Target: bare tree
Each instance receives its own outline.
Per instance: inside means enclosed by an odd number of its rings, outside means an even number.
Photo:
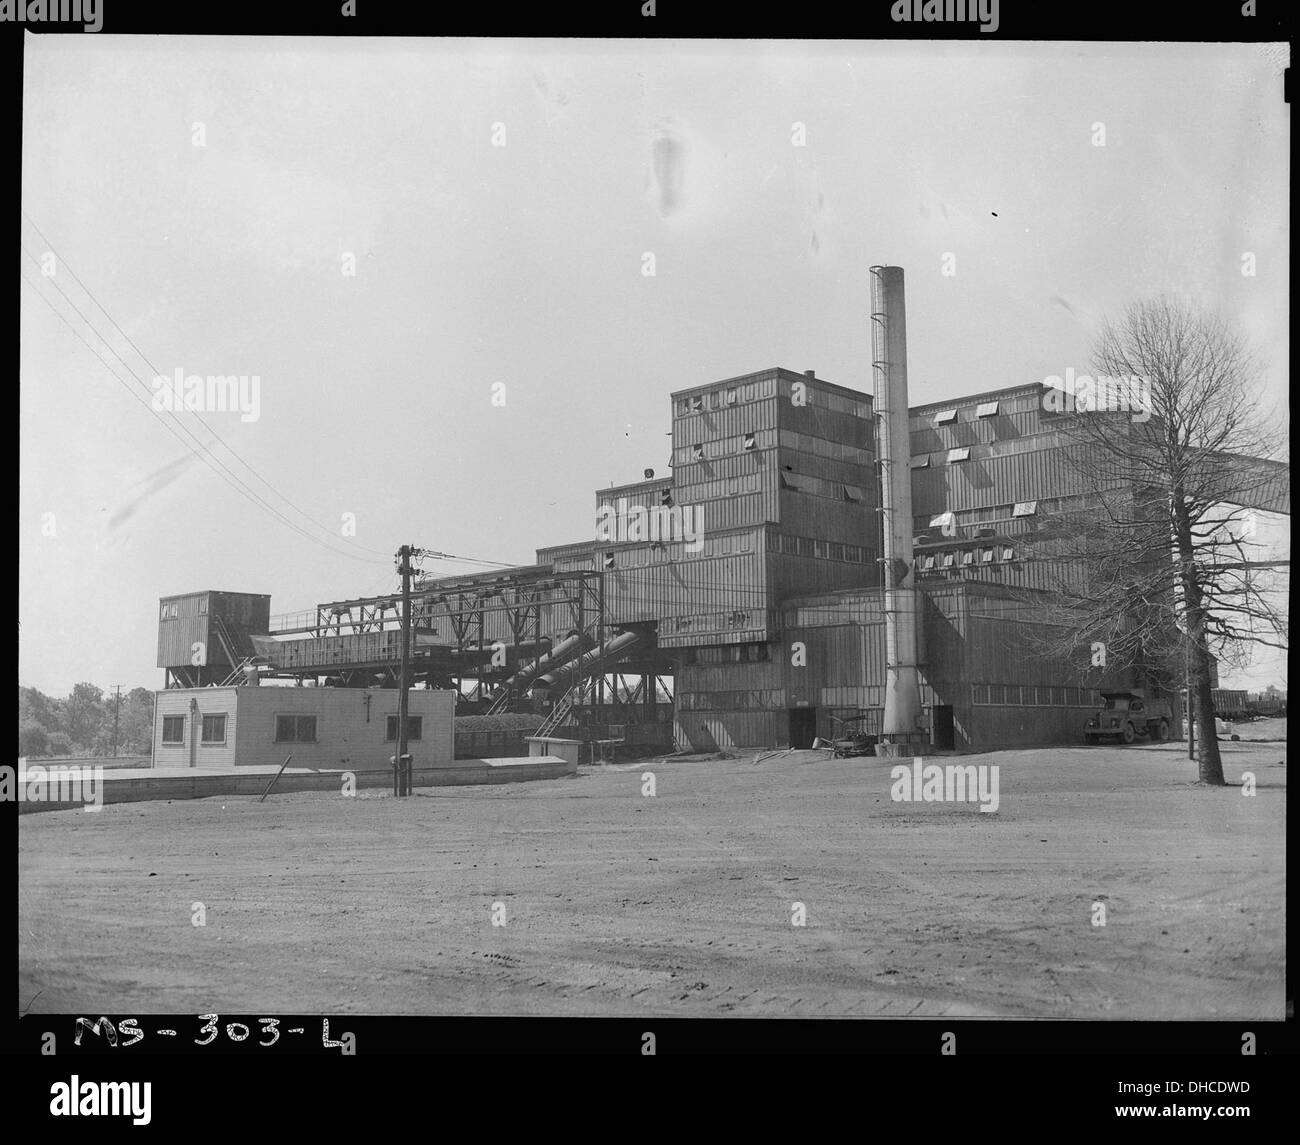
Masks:
[[[1225,785],[1215,729],[1212,695],[1214,661],[1241,662],[1253,644],[1285,649],[1287,626],[1275,570],[1282,562],[1263,560],[1255,540],[1255,510],[1286,474],[1286,466],[1268,459],[1279,451],[1282,436],[1266,424],[1251,387],[1257,369],[1242,339],[1221,321],[1167,297],[1132,304],[1119,322],[1104,324],[1094,344],[1094,377],[1079,377],[1072,392],[1059,396],[1065,459],[1077,494],[1042,516],[1027,549],[1049,572],[1047,589],[1054,635],[1039,639],[1038,654],[1056,656],[1090,650],[1092,664],[1110,671],[1130,671],[1168,691],[1185,676],[1192,696],[1200,782]]]

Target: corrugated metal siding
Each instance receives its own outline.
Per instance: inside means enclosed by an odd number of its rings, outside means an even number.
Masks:
[[[768,431],[771,437],[770,445],[776,445],[775,429],[777,414],[777,399],[771,398],[747,403],[743,402],[715,411],[707,411],[675,419],[672,428],[672,445],[674,451],[698,443],[711,443],[757,431]]]
[[[911,408],[909,412],[911,429],[920,429],[930,424],[937,413],[946,410],[957,410],[960,418],[964,410],[971,417],[979,405],[994,400],[999,401],[999,414],[1020,413],[1041,410],[1043,387],[1041,383],[1029,383],[1018,386],[971,395],[950,401],[935,402]]]
[[[160,620],[159,629],[157,666],[163,668],[190,667],[195,644],[202,644],[208,652],[206,663],[212,663],[214,654],[220,659],[220,648],[214,648],[209,636],[209,618],[205,616],[195,616],[187,618]]]
[[[781,531],[787,534],[852,544],[874,548],[879,539],[879,515],[868,502],[852,502],[827,498],[790,490],[781,490],[779,503]]]
[[[561,558],[557,557],[553,562],[554,572],[592,571],[596,569],[595,551],[597,546],[593,543],[592,549],[586,553],[569,556]]]
[[[875,490],[874,466],[836,458],[829,458],[783,446],[781,453],[782,471],[811,476],[839,484],[846,483],[862,488],[868,500],[874,503],[880,500]]]
[[[590,539],[536,550],[539,565],[551,565],[555,559],[563,559],[586,555],[590,553],[595,543],[594,539]]]
[[[596,491],[595,509],[593,513],[593,528],[602,511],[607,507],[616,511],[629,511],[634,508],[657,509],[663,506],[662,493],[667,490],[676,502],[680,504],[682,500],[675,491],[672,479],[668,478],[662,481],[656,481],[652,487],[641,487],[633,490],[612,488]]]
[[[660,644],[709,643],[708,634],[725,634],[728,639],[762,640],[766,638],[766,604],[761,530],[749,533],[749,542],[756,551],[726,556],[700,556],[670,564],[665,563],[606,573],[605,594],[607,613],[612,622],[659,619]],[[720,539],[711,536],[709,543],[716,546]]]
[[[970,740],[974,745],[983,748],[1025,746],[1055,743],[1081,745],[1083,741],[1083,727],[1087,714],[1085,710],[1065,708],[973,706],[968,711],[967,720]]]
[[[870,394],[847,387],[839,387],[825,379],[815,378],[809,379],[806,375],[782,370],[779,381],[779,398],[782,405],[795,409],[814,406],[823,413],[831,412],[848,415],[860,419],[870,418],[873,399]],[[802,385],[807,407],[796,407],[792,399],[796,383]]]
[[[781,660],[721,664],[701,664],[681,665],[674,678],[674,690],[677,697],[687,693],[739,691],[749,689],[769,689],[785,687],[785,669]],[[778,656],[787,645],[778,645],[775,650]]]
[[[867,417],[857,417],[850,414],[830,410],[818,405],[815,394],[807,406],[794,406],[788,401],[779,403],[779,427],[842,444],[874,450],[874,421]]]
[[[726,391],[736,389],[738,401],[750,402],[776,396],[779,369],[769,369],[728,379],[719,380],[672,392],[674,417],[687,415],[680,408],[689,396],[699,396],[705,399],[706,406],[713,408],[709,403],[725,404],[723,400]]]
[[[848,626],[785,629],[782,635],[787,690],[792,703],[803,701],[816,706],[823,689],[884,687],[884,626],[882,622],[868,627]],[[793,664],[793,645],[797,642],[804,646],[804,667]]]
[[[209,593],[205,591],[195,593],[179,594],[160,598],[160,609],[162,604],[175,604],[179,618],[184,619],[206,614]]]
[[[1059,450],[1045,450],[1011,456],[938,465],[911,471],[913,508],[917,516],[946,510],[999,505],[1004,503],[1078,495],[1089,491],[1089,482],[1072,466],[1064,463]]]
[[[973,614],[969,619],[965,648],[968,680],[975,683],[1028,684],[1051,686],[1095,686],[1095,680],[1089,677],[1089,647],[1080,643],[1074,663],[1064,660],[1044,660],[1033,654],[1032,635],[1038,627],[1018,621],[992,619]]]
[[[158,643],[158,668],[191,667],[195,643],[202,643],[206,650],[206,664],[216,666],[228,664],[228,660],[211,628],[213,615],[221,616],[238,646],[244,633],[269,631],[270,597],[262,594],[203,592],[161,598]],[[163,619],[163,611],[167,605],[174,605],[178,614],[175,618]]]
[[[776,454],[770,449],[766,451],[752,451],[718,456],[705,461],[694,462],[688,459],[674,463],[674,497],[684,501],[687,488],[698,486],[717,480],[735,480],[755,474],[763,475],[765,484],[779,468]]]
[[[288,669],[316,666],[326,667],[336,665],[389,661],[399,658],[401,653],[401,633],[397,630],[281,641],[276,649],[274,662],[277,667]]]
[[[957,422],[936,426],[928,422],[920,427],[914,427],[910,435],[912,454],[942,452],[953,447],[1032,437],[1045,434],[1056,435],[1056,427],[1043,424],[1037,411],[1009,414],[1000,413],[994,416],[976,419],[972,410],[964,416],[960,413]]]
[[[768,557],[767,587],[774,605],[787,598],[865,586],[879,579],[879,570],[874,561],[865,564],[843,561],[834,561],[810,557],[770,553]]]
[[[214,592],[209,594],[209,611],[220,616],[231,625],[249,632],[265,633],[269,631],[270,595]]]
[[[738,748],[785,746],[789,742],[787,713],[783,710],[770,712],[754,711],[694,711],[676,714],[674,721],[674,739],[678,750],[702,752]]]
[[[767,488],[760,488],[759,492],[710,498],[701,495],[704,491],[702,487],[684,487],[679,498],[682,505],[696,505],[703,513],[703,527],[707,530],[725,530],[757,525],[776,521],[778,514],[778,501],[774,483],[769,483]]]

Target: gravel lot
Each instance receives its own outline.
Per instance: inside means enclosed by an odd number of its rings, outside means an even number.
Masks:
[[[999,811],[982,814],[974,804],[892,802],[887,762],[830,759],[818,751],[701,762],[655,760],[622,768],[586,768],[574,779],[503,786],[425,789],[406,801],[371,791],[351,799],[322,794],[111,805],[97,813],[57,812],[20,817],[20,1010],[87,1014],[245,1012],[718,1016],[1013,1016],[1095,1018],[1282,1018],[1284,1014],[1285,743],[1222,743],[1230,783],[1253,771],[1258,794],[1198,787],[1183,744],[1025,750],[932,761],[999,766]],[[191,925],[195,902],[205,907],[206,926]],[[644,796],[642,773],[654,773],[656,794]],[[1096,902],[1105,903],[1106,925],[1093,926]],[[791,923],[802,902],[807,925]]]

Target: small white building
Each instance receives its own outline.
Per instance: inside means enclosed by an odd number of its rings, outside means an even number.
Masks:
[[[156,768],[189,768],[229,771],[245,766],[278,766],[291,754],[293,768],[378,770],[391,767],[390,760],[396,753],[398,693],[395,689],[242,686],[163,690],[155,693],[153,763]],[[410,690],[409,694],[408,752],[416,769],[454,765],[454,690]]]

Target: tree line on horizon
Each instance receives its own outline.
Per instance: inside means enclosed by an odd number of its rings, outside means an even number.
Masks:
[[[141,687],[121,691],[120,697],[86,681],[76,684],[69,695],[61,698],[50,696],[33,687],[19,686],[19,756],[31,758],[77,756],[111,757],[114,753],[114,717],[117,716],[116,755],[121,756],[148,755],[151,749],[154,695],[149,689]]]

